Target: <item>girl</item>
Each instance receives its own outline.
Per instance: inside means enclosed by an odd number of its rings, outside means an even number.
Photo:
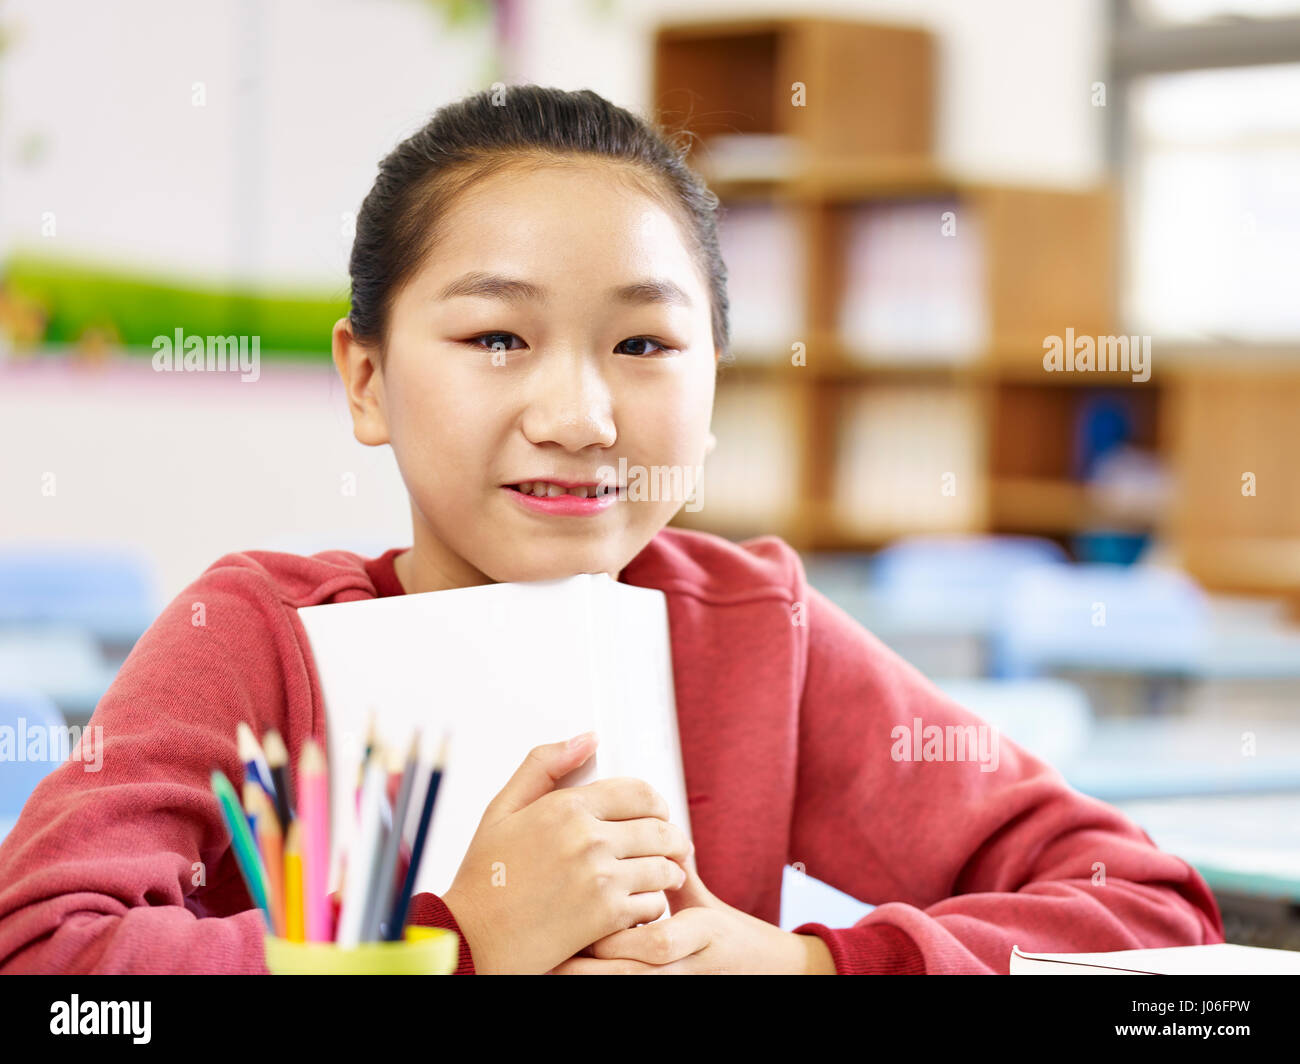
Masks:
[[[741,543],[664,527],[687,498],[634,499],[608,470],[662,467],[694,472],[707,452],[716,367],[728,357],[727,293],[715,228],[716,200],[659,131],[596,95],[526,86],[477,95],[445,108],[386,158],[360,212],[351,260],[352,310],[333,330],[333,352],[360,442],[391,445],[410,497],[414,543],[367,560],[338,550],[307,557],[259,551],[225,555],[172,602],[138,644],[94,713],[104,738],[100,773],[70,760],[40,784],[0,853],[0,969],[10,972],[263,972],[262,922],[241,881],[207,777],[214,762],[238,780],[237,722],[284,734],[294,766],[306,737],[325,738],[318,686],[297,606],[599,571],[668,596],[681,744],[695,846],[690,845],[650,786],[628,778],[554,789],[595,750],[591,735],[534,749],[489,807],[447,895],[417,895],[410,920],[459,932],[461,972],[836,973],[1006,972],[1013,943],[1028,951],[1099,951],[1223,941],[1219,912],[1202,878],[1113,809],[1070,789],[1057,772],[1004,739],[995,758],[928,760],[899,755],[899,735],[933,727],[974,737],[981,724],[806,583],[797,553],[775,536]],[[878,907],[852,927],[777,928],[783,865],[798,862],[813,876]],[[508,886],[492,886],[493,863],[509,867]]]

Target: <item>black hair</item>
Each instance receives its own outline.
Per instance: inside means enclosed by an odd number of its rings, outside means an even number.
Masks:
[[[380,163],[379,172],[359,211],[349,266],[351,281],[350,325],[357,340],[376,347],[382,363],[391,309],[397,292],[419,268],[433,246],[437,220],[457,194],[478,178],[509,165],[536,165],[563,156],[596,156],[627,163],[627,172],[647,192],[666,202],[682,223],[710,289],[713,341],[722,362],[731,360],[725,268],[719,248],[716,222],[719,199],[685,161],[689,133],[671,134],[589,90],[567,91],[534,85],[495,86],[440,108],[421,129],[400,143]]]

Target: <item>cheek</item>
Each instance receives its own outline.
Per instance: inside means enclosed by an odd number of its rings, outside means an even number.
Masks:
[[[698,461],[709,428],[713,398],[712,367],[707,375],[695,372],[685,375],[654,402],[646,395],[636,402],[635,415],[645,430],[644,434],[638,433],[638,437],[659,450],[665,460],[677,463],[694,463]]]
[[[395,397],[390,427],[393,450],[408,479],[420,485],[447,485],[463,483],[484,469],[491,423],[489,397],[476,395],[467,389],[466,382],[452,379],[453,374],[425,372],[405,375],[392,392]]]

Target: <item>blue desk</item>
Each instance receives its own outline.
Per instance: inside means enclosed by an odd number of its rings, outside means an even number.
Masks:
[[[1175,798],[1117,803],[1117,807],[1142,827],[1158,847],[1187,861],[1200,872],[1212,889],[1266,897],[1300,903],[1300,791],[1282,794]]]

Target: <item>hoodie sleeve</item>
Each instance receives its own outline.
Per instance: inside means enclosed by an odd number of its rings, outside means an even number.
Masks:
[[[236,725],[246,720],[257,735],[274,726],[284,735],[293,766],[314,725],[315,679],[301,648],[296,614],[282,599],[274,581],[248,556],[228,556],[183,591],[139,640],[74,746],[76,753],[40,782],[0,849],[0,973],[265,973],[262,914],[254,907],[230,850],[230,838],[209,783],[212,768],[220,768],[239,788],[245,775],[236,748]],[[412,901],[411,920],[458,931],[454,918],[439,898],[421,893]],[[473,971],[462,935],[460,971]]]
[[[835,929],[811,922],[795,930],[823,938],[839,973],[1007,973],[1013,944],[1029,952],[1089,952],[1223,942],[1220,912],[1203,878],[1181,859],[1157,849],[1142,830],[1111,806],[1071,789],[1057,770],[1030,755],[954,702],[828,599],[801,580],[800,593],[808,611],[807,658],[800,713],[798,778],[789,857],[813,876],[877,908],[851,927]]]

